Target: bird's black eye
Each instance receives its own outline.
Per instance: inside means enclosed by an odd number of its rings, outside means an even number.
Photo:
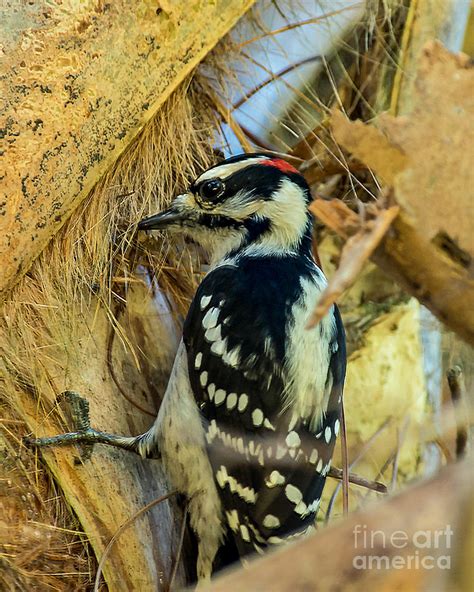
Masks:
[[[202,199],[208,201],[215,201],[223,194],[225,189],[224,184],[220,179],[217,178],[205,181],[201,185],[199,189],[199,193]]]

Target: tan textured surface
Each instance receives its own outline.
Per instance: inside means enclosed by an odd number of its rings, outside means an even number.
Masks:
[[[120,394],[104,363],[110,326],[106,313],[100,308],[82,314],[82,323],[61,323],[61,309],[51,306],[42,319],[50,332],[50,341],[41,345],[52,353],[45,361],[44,380],[39,389],[41,396],[39,400],[24,393],[16,397],[19,415],[34,427],[35,436],[46,436],[74,429],[69,422],[67,405],[55,406],[55,395],[69,388],[78,392],[89,402],[91,424],[94,428],[116,434],[137,435],[150,427],[154,419],[139,411]],[[134,454],[102,445],[95,445],[90,459],[75,464],[81,453],[77,446],[47,449],[41,452],[68,502],[78,518],[99,560],[102,556],[104,548],[120,526],[146,504],[171,490],[165,478],[159,460],[142,460]],[[152,409],[159,405],[150,394],[150,380],[163,392],[161,384],[168,382],[163,370],[169,368],[174,354],[177,339],[169,315],[158,310],[147,289],[136,283],[135,288],[128,292],[128,305],[120,320],[135,350],[146,345],[146,356],[138,356],[139,368],[119,337],[114,340],[113,363],[119,384],[126,390],[129,397],[144,407]],[[110,592],[148,591],[160,589],[160,583],[168,581],[179,535],[179,516],[167,502],[149,511],[122,534],[113,547],[103,570]],[[67,423],[60,421],[58,411]],[[179,570],[178,581],[183,579]]]
[[[474,69],[465,54],[451,54],[438,44],[430,44],[424,49],[420,63],[413,95],[414,101],[413,111],[405,117],[397,118],[382,116],[379,120],[380,127],[389,138],[391,143],[401,147],[408,160],[407,166],[403,166],[394,183],[396,200],[414,220],[427,239],[431,240],[441,231],[446,233],[464,250],[474,255],[474,179],[473,156],[474,134]]]
[[[416,0],[410,3],[410,10],[414,10],[412,24],[406,32],[407,36],[407,47],[399,63],[402,73],[398,100],[394,114],[403,115],[411,111],[415,101],[414,93],[416,86],[416,71],[424,45],[427,41],[435,39],[445,40],[451,28],[455,5],[460,0]]]
[[[357,465],[357,472],[369,477],[375,477],[378,470],[397,447],[397,429],[402,430],[406,420],[408,430],[404,438],[404,443],[400,451],[399,468],[405,480],[416,476],[419,453],[418,445],[423,444],[424,434],[419,430],[425,420],[426,408],[426,390],[422,362],[421,330],[419,314],[420,304],[413,298],[409,303],[396,306],[388,313],[380,317],[364,336],[364,345],[349,358],[345,392],[345,405],[346,423],[351,442],[359,444],[368,441],[381,425],[391,418],[390,426],[374,445],[363,462]]]
[[[169,2],[117,0],[113,2],[68,0],[60,3],[19,3],[8,0],[0,9],[2,36],[0,43],[1,66],[0,113],[2,168],[0,172],[0,294],[28,270],[31,263],[68,216],[166,98],[251,5],[255,0],[176,0]]]

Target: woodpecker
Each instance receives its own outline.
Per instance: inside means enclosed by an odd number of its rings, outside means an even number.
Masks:
[[[208,169],[193,182],[187,192],[176,197],[170,208],[142,220],[137,228],[148,231],[165,229],[185,234],[205,248],[210,255],[210,268],[200,285],[190,307],[168,385],[157,419],[149,431],[137,437],[115,436],[89,430],[87,441],[103,442],[130,449],[146,457],[160,457],[173,487],[187,496],[190,523],[198,539],[197,573],[200,580],[210,578],[218,551],[230,543],[239,558],[266,550],[309,532],[313,527],[338,432],[346,364],[345,335],[339,311],[335,305],[314,330],[306,328],[312,310],[327,281],[312,252],[312,216],[308,209],[311,199],[310,188],[301,174],[285,160],[261,153],[234,156]]]

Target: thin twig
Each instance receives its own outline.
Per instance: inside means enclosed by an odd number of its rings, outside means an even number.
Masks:
[[[263,140],[253,132],[248,129],[245,125],[239,124],[241,129],[245,134],[252,142],[256,146],[263,149],[268,152],[275,152],[275,148]]]
[[[94,592],[98,592],[99,588],[100,579],[105,562],[113,545],[119,537],[135,520],[155,506],[171,498],[172,496],[178,494],[175,490],[154,500],[139,510],[130,518],[123,523],[116,531],[107,545],[97,567],[97,571],[94,586]]]
[[[393,462],[396,453],[395,449],[389,456],[386,460],[382,466],[378,471],[374,478],[376,481],[380,478],[381,478],[387,469]],[[364,498],[364,501],[370,495],[370,491],[369,490]]]
[[[268,78],[256,86],[250,91],[247,93],[232,106],[232,110],[236,110],[246,102],[253,96],[269,84],[277,80],[288,73],[291,72],[301,66],[312,62],[321,60],[321,56],[317,55],[303,59],[284,68],[277,73],[273,74]]]
[[[186,506],[183,517],[182,524],[178,546],[176,554],[170,576],[168,588],[169,592],[172,592],[172,588],[177,572],[181,555],[184,542],[184,538],[186,530],[186,526],[188,513],[188,506]]]
[[[440,438],[437,439],[432,441],[431,443],[435,444],[439,448],[445,459],[447,463],[450,463],[454,461],[454,457],[446,443]]]
[[[389,493],[386,485],[380,482],[373,480],[369,480],[353,473],[348,473],[348,479],[350,483],[374,491],[378,493]],[[335,467],[331,467],[328,472],[327,476],[342,481],[343,477],[343,470],[339,468]]]
[[[327,107],[324,104],[320,105],[314,101],[309,98],[306,94],[283,78],[280,78],[280,81],[290,90],[305,103],[309,105],[312,108],[324,114],[328,111]],[[272,71],[257,60],[256,60],[249,55],[243,52],[243,56],[255,65],[271,76],[273,74]]]
[[[245,152],[248,153],[252,152],[252,147],[248,141],[245,134],[242,129],[242,128],[233,116],[229,107],[225,106],[214,91],[208,89],[208,92],[210,99],[215,106],[217,111],[223,120],[230,128],[237,138]]]
[[[351,470],[365,454],[370,448],[373,442],[388,426],[391,422],[393,418],[389,417],[384,422],[372,435],[366,442],[356,457],[349,466],[349,470]],[[341,483],[338,483],[331,496],[325,518],[325,522],[328,522],[338,494],[341,488]]]
[[[343,512],[345,516],[349,514],[349,481],[348,458],[347,439],[343,399],[342,398],[341,403],[340,419],[341,423],[341,447],[342,469],[343,477],[342,481],[343,501]]]
[[[395,116],[397,114],[399,98],[403,79],[405,73],[404,69],[410,40],[413,29],[413,26],[417,9],[418,0],[411,0],[406,18],[402,36],[400,49],[398,55],[398,62],[395,71],[394,81],[392,87],[392,91],[390,99],[390,113]]]
[[[115,335],[115,328],[111,326],[107,341],[106,352],[106,361],[108,370],[113,381],[122,396],[132,405],[140,411],[152,417],[156,417],[156,412],[150,410],[142,406],[131,398],[122,387],[114,369],[112,356],[113,350],[113,346]],[[121,307],[117,310],[120,311]],[[119,312],[117,312],[118,317]]]
[[[329,18],[340,14],[348,10],[353,10],[360,7],[360,3],[350,6],[331,12],[330,12],[318,17],[314,17],[295,23],[291,23],[278,29],[266,32],[265,33],[245,41],[237,45],[237,49],[241,48],[266,38],[297,28],[310,24],[316,24]]]
[[[400,451],[404,441],[409,423],[409,419],[410,418],[406,417],[401,428],[397,428],[397,446],[393,460],[392,471],[391,483],[390,488],[392,491],[395,489],[398,473]]]
[[[465,399],[465,393],[462,370],[459,366],[455,366],[447,371],[447,378],[452,401],[454,406],[456,419],[456,443],[455,448],[456,458],[459,459],[465,454],[468,441],[468,434],[466,418],[463,412],[463,402]]]

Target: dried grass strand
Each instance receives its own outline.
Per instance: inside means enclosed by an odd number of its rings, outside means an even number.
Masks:
[[[98,565],[94,585],[94,592],[99,592],[100,578],[106,561],[114,544],[123,532],[141,516],[157,505],[169,499],[178,493],[177,491],[172,491],[154,500],[139,510],[132,516],[128,519],[118,528],[105,548]]]

